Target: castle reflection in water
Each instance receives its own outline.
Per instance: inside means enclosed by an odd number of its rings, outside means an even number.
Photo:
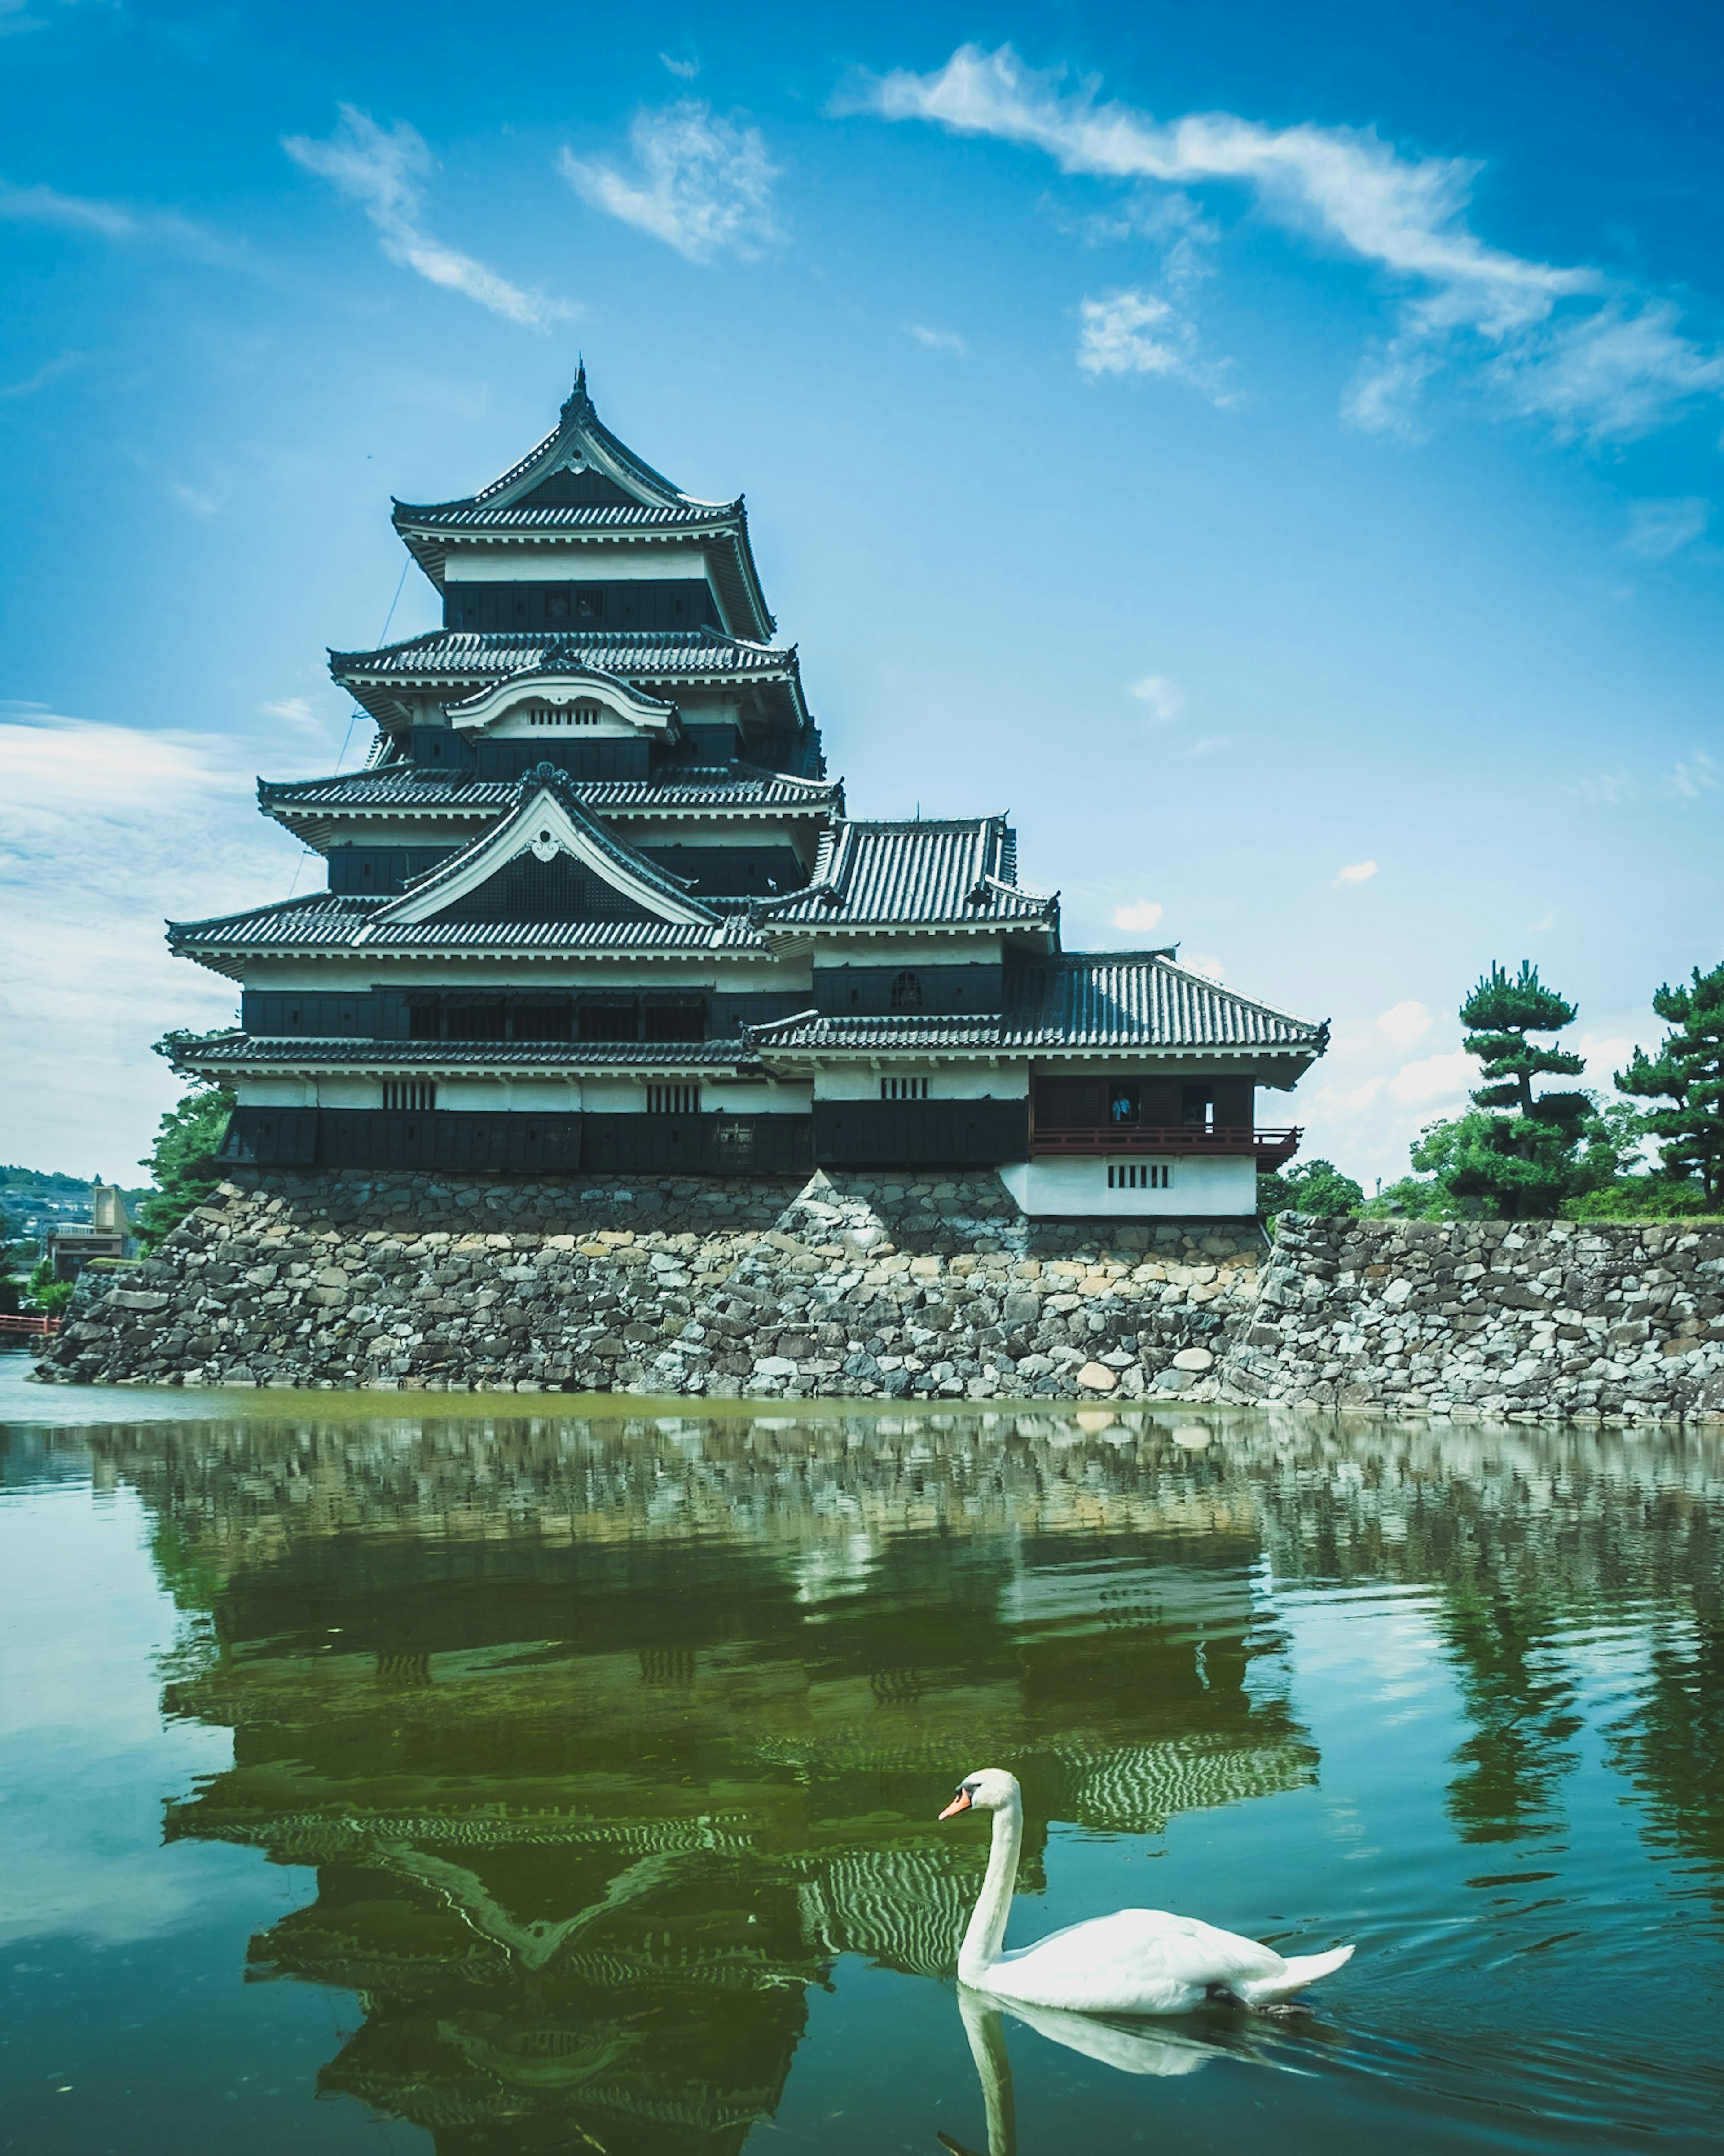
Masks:
[[[951,1972],[983,1852],[931,1818],[961,1772],[998,1763],[1024,1780],[1030,1827],[1023,1884],[1037,1884],[1049,1822],[1142,1837],[1178,1813],[1292,1792],[1316,1779],[1319,1758],[1292,1711],[1275,1584],[1315,1577],[1432,1585],[1473,1734],[1455,1760],[1449,1808],[1463,1839],[1507,1839],[1559,1809],[1568,1733],[1558,1640],[1575,1609],[1681,1589],[1685,1626],[1614,1758],[1660,1832],[1724,1870],[1715,1779],[1724,1719],[1716,1448],[1512,1430],[1353,1430],[1300,1419],[1094,1412],[1044,1415],[217,1421],[85,1431],[101,1479],[134,1484],[152,1520],[157,1564],[188,1620],[163,1693],[168,1713],[232,1730],[234,1763],[169,1807],[167,1835],[246,1843],[316,1873],[316,1897],[251,1942],[249,1970],[357,1992],[364,2015],[322,2082],[431,2131],[440,2150],[732,2151],[777,2104],[806,2015],[806,1994],[843,1953],[926,1976]]]

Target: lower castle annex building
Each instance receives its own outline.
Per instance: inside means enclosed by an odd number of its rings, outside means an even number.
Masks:
[[[393,508],[395,529],[443,600],[443,627],[378,650],[331,654],[331,671],[377,726],[365,769],[318,780],[259,784],[259,806],[327,860],[327,889],[224,917],[171,925],[171,947],[242,985],[241,1030],[177,1050],[179,1065],[236,1089],[223,1162],[316,1170],[422,1168],[444,1173],[788,1175],[826,1169],[994,1170],[1025,1214],[1039,1219],[1253,1215],[1257,1170],[1290,1157],[1298,1132],[1256,1127],[1257,1089],[1286,1090],[1324,1050],[1327,1032],[1180,968],[1170,950],[1090,954],[1062,949],[1059,902],[1019,883],[1015,832],[998,816],[875,822],[848,816],[842,783],[829,778],[793,649],[776,644],[741,501],[710,504],[684,495],[599,423],[582,372],[552,432],[509,471],[469,499]]]

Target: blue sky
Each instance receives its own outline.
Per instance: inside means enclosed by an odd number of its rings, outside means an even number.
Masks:
[[[165,957],[158,924],[306,888],[315,867],[249,807],[252,779],[331,769],[366,742],[322,656],[432,624],[430,588],[402,569],[387,501],[454,495],[495,475],[551,423],[580,349],[607,421],[691,492],[748,495],[758,559],[856,814],[1012,810],[1027,882],[1062,891],[1070,945],[1168,942],[1240,990],[1335,1024],[1335,1050],[1297,1093],[1265,1104],[1366,1181],[1403,1171],[1408,1137],[1462,1098],[1455,1003],[1491,960],[1532,957],[1582,1006],[1577,1029],[1606,1085],[1660,982],[1724,957],[1719,455],[1724,414],[1720,21],[1701,5],[1060,7],[574,10],[546,7],[117,7],[100,0],[0,0],[0,454],[6,637],[0,647],[0,876],[8,1081],[0,1157],[122,1175],[176,1089],[147,1045],[162,1029],[225,1019],[231,988]]]

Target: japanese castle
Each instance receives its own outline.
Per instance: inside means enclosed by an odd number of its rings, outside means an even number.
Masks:
[[[995,1171],[1025,1214],[1043,1219],[1253,1215],[1257,1170],[1289,1158],[1299,1133],[1255,1127],[1255,1089],[1288,1089],[1326,1047],[1327,1032],[1180,968],[1170,950],[1086,954],[1062,949],[1059,901],[1019,883],[1015,833],[999,815],[880,821],[854,819],[826,766],[793,648],[777,644],[742,504],[695,500],[640,459],[598,420],[582,372],[553,430],[505,475],[467,499],[393,508],[395,531],[442,599],[443,627],[376,650],[331,654],[331,673],[377,724],[362,771],[259,787],[259,806],[327,861],[327,889],[223,917],[170,926],[173,950],[242,984],[241,1029],[176,1051],[181,1066],[236,1090],[223,1161],[317,1172],[414,1168],[449,1174],[788,1176],[825,1170]]]

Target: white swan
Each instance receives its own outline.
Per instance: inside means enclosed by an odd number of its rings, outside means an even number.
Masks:
[[[1320,1954],[1285,1958],[1271,1948],[1199,1922],[1163,1912],[1133,1909],[1065,1928],[1027,1948],[1001,1952],[1013,1893],[1023,1834],[1021,1791],[1014,1775],[991,1768],[967,1775],[942,1820],[975,1808],[995,1814],[987,1876],[959,1951],[959,1982],[1004,2001],[1103,2014],[1159,2015],[1182,2013],[1220,1993],[1253,2007],[1280,2002],[1345,1964],[1353,1953],[1351,1944]]]

